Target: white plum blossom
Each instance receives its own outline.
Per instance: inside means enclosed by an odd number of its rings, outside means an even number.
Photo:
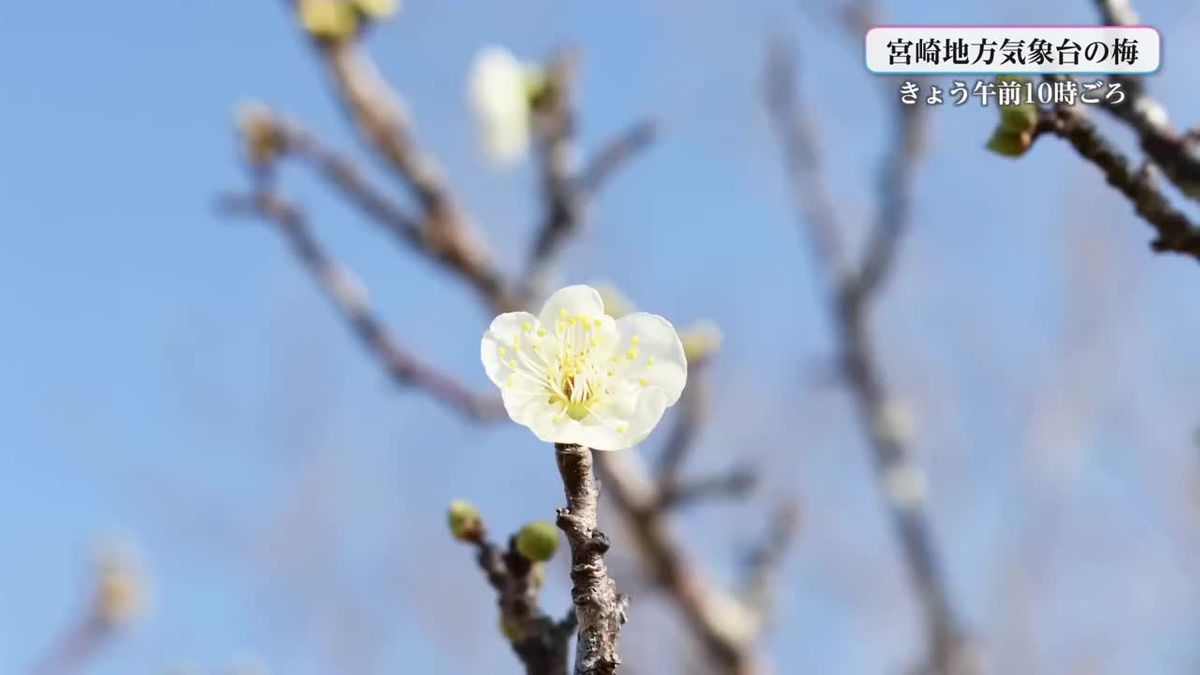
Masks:
[[[576,285],[561,289],[548,298],[539,315],[516,311],[497,316],[483,336],[480,356],[488,376],[500,389],[505,409],[513,420],[529,428],[543,442],[585,445],[596,450],[621,450],[642,441],[660,421],[666,409],[678,402],[687,378],[687,364],[681,342],[672,324],[660,316],[639,311],[616,319],[606,314],[600,294],[588,285]]]
[[[507,50],[498,46],[489,46],[482,49],[473,60],[468,79],[467,98],[475,117],[484,153],[493,162],[500,165],[511,165],[524,158],[530,143],[532,110],[527,89],[527,68]]]

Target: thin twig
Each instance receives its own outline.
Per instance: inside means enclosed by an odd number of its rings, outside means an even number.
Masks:
[[[67,630],[52,646],[49,651],[31,670],[31,675],[72,675],[85,672],[90,662],[113,633],[112,626],[93,613],[89,613]]]
[[[549,84],[544,97],[535,102],[534,117],[535,144],[541,177],[541,193],[544,210],[529,257],[522,287],[531,298],[540,296],[563,248],[583,225],[587,209],[606,181],[631,158],[649,146],[656,136],[657,126],[652,122],[641,122],[607,143],[583,168],[578,167],[577,126],[574,91],[579,58],[575,51],[565,50],[557,54],[548,68]]]
[[[450,191],[437,162],[419,148],[404,106],[398,95],[387,83],[370,57],[354,39],[330,42],[314,41],[344,107],[370,148],[376,151],[416,197],[422,209],[421,239],[432,255],[468,277],[481,298],[497,311],[510,311],[520,304],[489,260],[487,249],[470,220]]]
[[[909,227],[911,216],[910,199],[914,170],[922,145],[924,107],[919,105],[906,105],[897,101],[895,105],[896,129],[894,139],[884,160],[878,188],[880,198],[875,223],[866,246],[866,251],[857,273],[856,291],[864,298],[878,292],[880,286],[890,275],[902,237]]]
[[[674,423],[659,455],[656,470],[656,479],[662,492],[677,492],[680,480],[680,475],[684,461],[694,445],[695,439],[707,416],[710,407],[711,391],[709,369],[705,361],[689,364],[688,383],[678,403]]]
[[[842,232],[837,221],[836,210],[825,186],[821,161],[815,142],[816,134],[809,116],[802,113],[799,107],[800,98],[796,90],[798,75],[796,68],[795,47],[791,40],[777,35],[768,44],[765,84],[768,111],[773,119],[791,184],[795,208],[808,225],[805,230],[819,267],[829,272],[828,276],[839,279],[843,276],[847,262],[842,241]]]
[[[549,83],[546,95],[536,103],[534,113],[534,129],[541,180],[541,195],[544,206],[543,221],[537,232],[526,273],[526,287],[534,295],[540,294],[559,251],[582,221],[583,199],[576,186],[576,114],[574,108],[574,85],[579,56],[570,50],[557,54],[548,68]]]
[[[721,498],[735,498],[744,497],[752,491],[758,481],[758,475],[753,467],[746,465],[739,465],[725,471],[702,477],[675,483],[670,487],[660,488],[660,496],[664,509],[676,509],[708,499]]]
[[[268,190],[261,190],[252,195],[227,196],[220,205],[223,212],[232,215],[252,214],[274,223],[290,245],[296,257],[337,307],[363,345],[377,358],[393,381],[399,384],[420,388],[457,410],[475,419],[495,419],[503,412],[494,397],[477,395],[455,380],[421,361],[400,346],[371,308],[365,291],[352,273],[329,257],[313,236],[306,218],[297,208],[283,197]]]
[[[613,175],[629,161],[645,151],[660,135],[660,125],[656,120],[646,119],[635,124],[619,134],[602,146],[581,170],[577,181],[579,190],[587,197],[596,194]]]
[[[758,610],[760,614],[767,614],[770,609],[774,579],[782,566],[782,562],[799,528],[800,513],[798,505],[790,499],[779,504],[772,515],[766,532],[760,545],[751,555],[745,593],[749,603]]]

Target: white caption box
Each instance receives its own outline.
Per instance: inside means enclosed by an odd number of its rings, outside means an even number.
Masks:
[[[867,69],[875,73],[917,74],[956,73],[1068,73],[1083,74],[1150,73],[1159,69],[1161,62],[1161,38],[1157,29],[1144,26],[1122,27],[1071,27],[997,26],[983,27],[915,26],[883,26],[870,29],[865,36],[864,52]]]

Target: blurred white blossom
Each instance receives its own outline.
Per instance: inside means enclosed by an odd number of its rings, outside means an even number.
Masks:
[[[498,46],[487,46],[476,55],[471,67],[467,85],[467,98],[475,118],[484,154],[497,165],[511,165],[521,160],[528,151],[530,142],[532,109],[526,81],[530,71],[506,49]]]
[[[631,447],[646,437],[659,422],[666,409],[678,401],[687,378],[687,363],[682,344],[673,326],[661,316],[639,312],[615,320],[606,313],[600,294],[586,284],[563,288],[549,297],[538,316],[523,311],[498,315],[482,338],[481,358],[489,378],[500,388],[506,411],[513,420],[531,429],[544,442],[580,444],[598,450],[618,450]]]

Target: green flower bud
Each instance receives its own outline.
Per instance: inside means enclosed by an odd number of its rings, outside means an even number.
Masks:
[[[1038,111],[1034,104],[1011,105],[1001,106],[999,128],[1011,132],[1018,133],[1031,132],[1036,128],[1038,120]]]
[[[522,75],[526,98],[531,109],[540,108],[544,103],[548,102],[553,94],[554,83],[546,68],[536,64],[522,63]]]
[[[471,541],[481,537],[483,530],[483,526],[481,516],[477,508],[472,504],[463,500],[455,500],[450,505],[448,512],[448,523],[453,536],[457,539],[465,541]]]
[[[985,148],[999,155],[1010,157],[1020,157],[1032,146],[1033,137],[1031,132],[1018,133],[1006,130],[1002,128],[997,128],[987,143]]]
[[[556,551],[558,544],[558,530],[553,523],[545,521],[536,521],[525,525],[517,534],[516,547],[519,553],[530,560],[536,562],[543,562],[552,558]]]
[[[1036,128],[1038,119],[1038,111],[1034,101],[1026,101],[1022,103],[1003,105],[999,106],[1000,112],[1000,119],[999,128],[1008,131],[1016,133],[1031,132]],[[1021,75],[1000,75],[994,79],[998,86],[1002,84],[1009,86],[1015,85],[1023,89],[1029,82],[1028,78]]]

